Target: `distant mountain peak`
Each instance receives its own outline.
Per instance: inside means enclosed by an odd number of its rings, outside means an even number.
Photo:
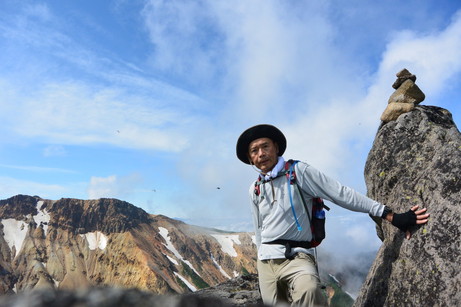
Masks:
[[[222,282],[245,273],[255,273],[255,247],[249,233],[228,234],[238,238],[225,244],[212,235],[212,230],[191,225],[160,215],[150,215],[143,210],[127,202],[115,199],[84,200],[68,198],[53,200],[43,199],[37,196],[17,195],[0,201],[0,262],[3,272],[0,276],[0,292],[5,293],[22,291],[26,289],[45,288],[73,289],[84,286],[107,285],[111,286],[134,287],[158,293],[187,293]],[[227,252],[232,249],[232,256]]]

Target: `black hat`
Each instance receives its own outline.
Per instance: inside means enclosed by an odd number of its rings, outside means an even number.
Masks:
[[[257,139],[262,138],[268,138],[277,143],[279,150],[279,156],[283,155],[286,149],[286,138],[280,130],[274,126],[266,124],[261,124],[252,127],[244,131],[240,136],[237,142],[236,149],[236,153],[238,158],[243,162],[247,164],[251,164],[248,158],[249,144]]]

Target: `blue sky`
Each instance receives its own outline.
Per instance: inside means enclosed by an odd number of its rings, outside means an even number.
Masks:
[[[288,147],[285,157],[303,160],[365,194],[363,171],[365,162],[398,71],[405,67],[418,76],[417,84],[427,96],[423,104],[444,107],[451,111],[457,125],[461,122],[460,97],[461,81],[461,2],[448,0],[426,1],[257,1],[116,1],[4,1],[0,3],[0,184],[0,199],[19,194],[37,195],[49,199],[68,197],[86,199],[113,197],[127,201],[151,213],[181,218],[190,223],[236,230],[252,230],[247,190],[257,173],[235,158],[235,143],[241,132],[254,124],[270,123],[278,126],[287,135]],[[344,245],[359,250],[375,249],[379,244],[368,216],[334,207],[329,216],[327,248],[333,249]]]

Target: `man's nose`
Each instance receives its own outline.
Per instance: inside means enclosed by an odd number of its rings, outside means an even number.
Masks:
[[[265,154],[265,149],[264,151],[261,147],[259,150],[258,148],[258,155],[259,157],[263,157]]]

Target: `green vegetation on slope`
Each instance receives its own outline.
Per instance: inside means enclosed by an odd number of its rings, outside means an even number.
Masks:
[[[209,284],[208,284],[191,268],[186,263],[182,262],[181,261],[182,267],[182,272],[180,272],[184,275],[189,275],[192,279],[194,285],[199,289],[201,289],[209,287]]]

